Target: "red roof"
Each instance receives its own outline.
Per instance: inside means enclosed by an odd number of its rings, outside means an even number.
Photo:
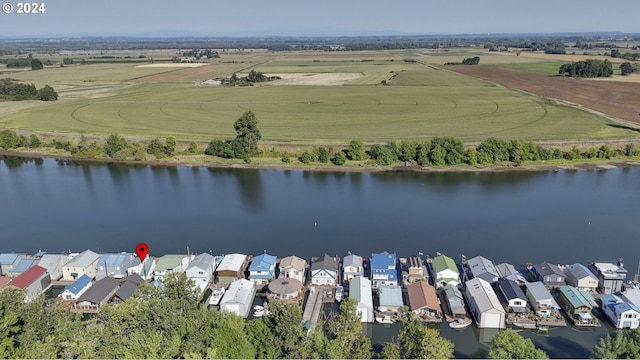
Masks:
[[[23,289],[32,283],[48,270],[40,266],[36,265],[28,269],[21,274],[12,281],[10,284],[17,287]]]
[[[9,284],[13,279],[13,278],[6,276],[0,276],[0,288],[5,286]]]

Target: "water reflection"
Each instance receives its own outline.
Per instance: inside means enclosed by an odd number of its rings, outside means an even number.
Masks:
[[[255,214],[260,214],[264,212],[265,208],[265,201],[262,180],[262,171],[253,169],[244,169],[240,171],[236,169],[220,169],[208,168],[209,172],[214,176],[218,176],[222,175],[226,177],[231,177],[234,181],[240,201],[239,201],[248,212]],[[219,189],[220,191],[224,191],[223,189]]]

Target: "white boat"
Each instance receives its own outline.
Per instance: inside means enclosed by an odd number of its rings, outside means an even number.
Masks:
[[[253,310],[258,311],[264,311],[265,307],[264,309],[264,306],[259,305],[255,305],[253,308]]]
[[[375,318],[378,323],[387,324],[391,324],[395,323],[395,320],[390,317],[392,316],[386,315],[382,316],[376,316],[376,318]]]
[[[338,302],[342,301],[342,300],[344,296],[344,290],[343,286],[339,285],[338,285],[335,290],[335,300]]]
[[[261,317],[265,315],[265,310],[263,309],[258,309],[254,311],[253,316],[254,317]]]
[[[223,296],[225,292],[225,289],[223,288],[218,288],[214,289],[211,295],[209,302],[210,305],[218,305]]]
[[[456,319],[448,323],[451,329],[462,329],[468,327],[471,323],[471,321],[467,322],[459,319]]]

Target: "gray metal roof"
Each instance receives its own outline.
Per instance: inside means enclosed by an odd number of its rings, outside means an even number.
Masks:
[[[195,257],[186,269],[190,269],[196,267],[203,270],[207,271],[211,270],[215,270],[216,264],[215,257],[207,253],[202,253]]]
[[[69,267],[69,266],[86,267],[90,266],[100,258],[100,255],[90,250],[85,250],[77,256],[67,262],[64,266]]]
[[[595,280],[597,281],[597,277],[585,266],[583,264],[577,263],[576,264],[570,265],[569,265],[564,269],[568,276],[569,274],[572,276],[577,280],[578,280],[582,279],[586,277],[590,277]]]
[[[486,281],[490,283],[496,281],[500,278],[500,275],[496,269],[492,261],[488,259],[481,256],[477,256],[472,258],[467,261],[468,266],[474,278],[481,278]]]
[[[474,278],[465,283],[467,293],[475,303],[480,312],[484,312],[491,309],[494,309],[500,312],[504,313],[504,310],[495,292],[489,283],[481,278]]]
[[[360,256],[352,254],[351,254],[343,258],[343,267],[351,266],[355,266],[362,267],[363,265],[363,258]]]
[[[63,255],[59,254],[46,254],[41,257],[41,258],[38,264],[38,265],[43,267],[46,268],[49,273],[51,273],[55,271],[63,262]]]
[[[312,271],[321,269],[325,269],[334,271],[338,271],[339,267],[339,265],[337,261],[332,257],[326,254],[325,253],[321,259],[311,264],[311,269]]]

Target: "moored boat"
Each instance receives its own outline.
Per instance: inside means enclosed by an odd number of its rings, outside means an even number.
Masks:
[[[383,324],[394,324],[395,322],[395,321],[391,316],[387,315],[381,316],[383,315],[380,315],[375,317],[376,322]]]
[[[209,302],[210,305],[218,305],[223,296],[225,292],[225,289],[221,287],[219,288],[214,289],[211,295]]]
[[[463,329],[469,326],[472,322],[470,321],[465,321],[461,319],[456,319],[448,323],[451,329]]]
[[[344,287],[340,285],[338,285],[335,290],[335,300],[338,302],[342,301],[342,300],[344,296]]]

